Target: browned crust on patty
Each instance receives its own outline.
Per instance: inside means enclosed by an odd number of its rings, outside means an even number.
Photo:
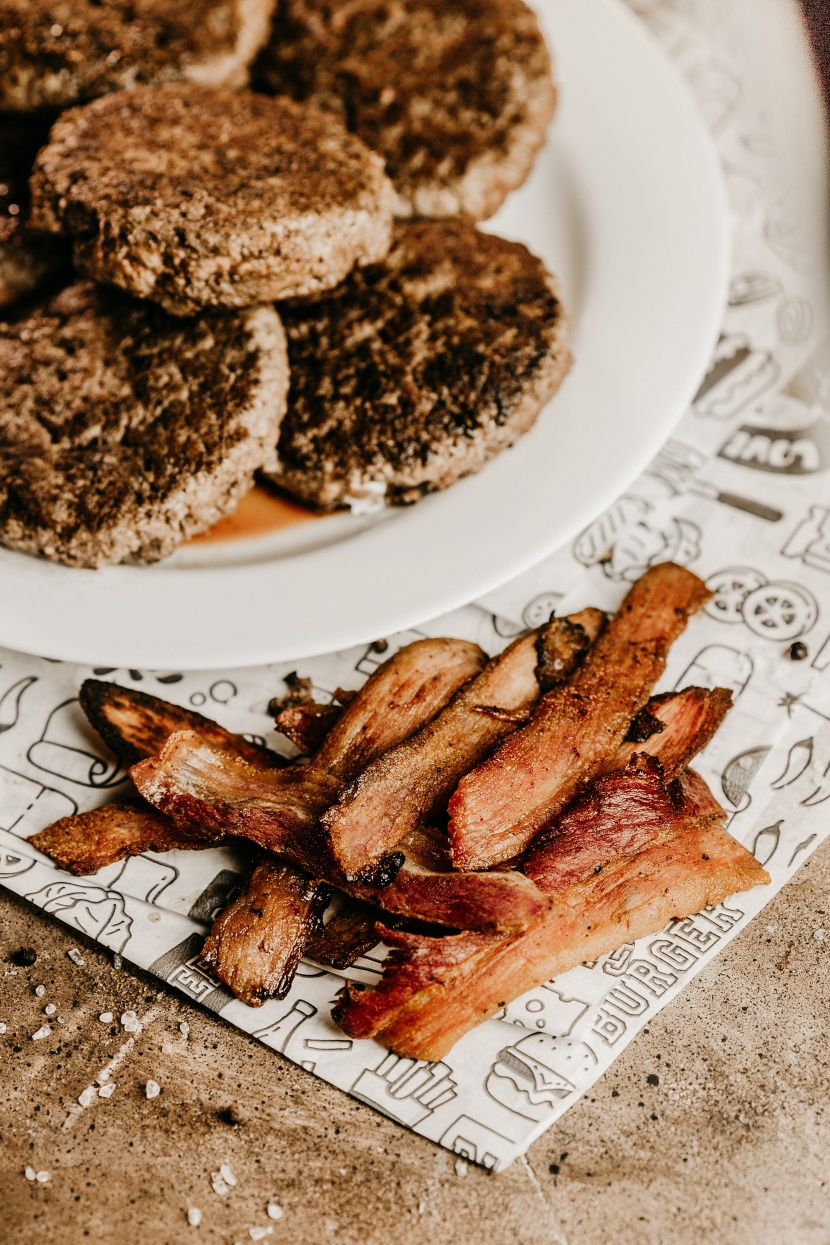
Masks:
[[[187,80],[209,85],[245,86],[248,65],[267,37],[275,0],[167,0],[0,0],[0,108],[23,111],[46,107],[65,107],[108,93],[147,84]]]
[[[29,226],[30,195],[28,181],[37,151],[46,142],[53,115],[19,115],[0,114],[0,308],[5,307],[21,296],[32,292],[47,279],[65,269],[69,261],[69,251],[66,242],[51,235],[35,232]]]
[[[233,509],[252,482],[254,471],[270,458],[284,405],[287,380],[284,333],[273,308],[257,308],[239,313],[207,315],[197,322],[174,319],[152,304],[141,304],[115,291],[80,282],[0,328],[0,544],[74,566],[94,567],[127,560],[156,561]]]
[[[482,233],[464,221],[405,222],[396,226],[392,250],[384,263],[356,272],[337,291],[306,305],[287,304],[281,310],[288,339],[291,374],[288,408],[278,443],[279,469],[268,478],[306,501],[324,509],[345,505],[356,499],[382,497],[388,503],[408,502],[477,470],[532,425],[540,409],[557,388],[570,363],[567,319],[553,278],[524,246]]]
[[[40,227],[73,236],[75,264],[84,274],[158,302],[174,314],[191,315],[206,306],[241,306],[312,293],[335,286],[355,264],[376,261],[388,251],[394,193],[377,156],[329,115],[287,99],[187,85],[121,91],[65,113],[52,129],[49,145],[39,153],[32,179],[33,218]]]
[[[398,214],[443,217],[461,212],[477,220],[493,215],[509,191],[525,181],[557,103],[549,55],[535,15],[522,0],[352,0],[347,5],[330,0],[282,0],[273,24],[272,36],[251,70],[255,86],[327,107],[383,157],[398,194]]]

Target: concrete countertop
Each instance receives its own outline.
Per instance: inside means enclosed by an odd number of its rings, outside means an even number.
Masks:
[[[687,1245],[826,1245],[830,1240],[830,1072],[827,1035],[830,1030],[830,846],[827,842],[753,923],[627,1049],[604,1078],[510,1169],[496,1176],[457,1162],[452,1156],[321,1082],[213,1016],[181,1000],[143,972],[113,966],[111,955],[7,894],[0,896],[0,1073],[0,1242],[4,1245],[168,1245],[249,1242],[251,1228],[272,1227],[265,1242],[436,1245]],[[77,1098],[111,1060],[115,1092],[81,1110]],[[224,1197],[212,1191],[210,1174],[226,1162],[239,1181]],[[23,946],[38,951],[33,967],[16,967],[9,957]],[[118,1021],[133,1009],[144,1027],[131,1037]],[[53,1002],[52,1035],[32,1041]],[[25,1166],[51,1173],[47,1183],[26,1180]],[[188,1226],[188,1206],[202,1210],[201,1226]],[[70,946],[82,946],[83,966],[67,958]],[[146,1100],[148,1078],[163,1087],[158,1097]],[[282,1220],[268,1220],[268,1202],[282,1206]]]

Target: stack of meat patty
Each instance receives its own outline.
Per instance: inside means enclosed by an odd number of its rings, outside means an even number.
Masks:
[[[567,321],[553,278],[526,248],[476,229],[527,176],[556,106],[549,56],[534,15],[522,0],[279,0],[208,0],[199,6],[173,0],[0,0],[0,308],[0,544],[74,566],[157,560],[234,509],[257,473],[317,509],[408,503],[477,469],[530,427],[569,366]]]

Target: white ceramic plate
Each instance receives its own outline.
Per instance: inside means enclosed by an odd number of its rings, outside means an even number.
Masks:
[[[561,102],[546,146],[531,177],[487,227],[525,242],[559,274],[574,323],[575,368],[531,432],[479,474],[407,508],[370,519],[339,515],[284,531],[227,543],[186,547],[154,567],[120,566],[96,572],[72,569],[0,549],[0,645],[89,664],[158,668],[211,668],[299,658],[377,638],[448,611],[507,580],[570,539],[620,493],[658,449],[694,394],[718,333],[728,276],[729,220],[716,156],[686,86],[637,19],[616,0],[541,0],[538,6],[553,48]]]

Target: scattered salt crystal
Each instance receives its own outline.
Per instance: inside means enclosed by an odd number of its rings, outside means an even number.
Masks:
[[[50,1172],[46,1170],[41,1170],[36,1173],[36,1178],[37,1182],[44,1183],[48,1182],[50,1179]]]
[[[115,953],[113,956],[113,967],[117,970],[121,970],[123,962],[123,957],[119,954]]]
[[[41,997],[45,995],[46,991],[46,986],[41,984],[36,987],[34,992],[37,997]]]
[[[235,1187],[237,1183],[237,1179],[229,1165],[225,1164],[221,1164],[219,1170],[219,1176],[231,1187]]]
[[[254,1241],[259,1241],[271,1234],[273,1230],[270,1226],[257,1226],[249,1228],[249,1236]]]
[[[99,1015],[99,1021],[105,1024],[110,1023],[113,1019],[113,1012],[104,1012]]]
[[[53,1015],[57,1009],[55,1004],[49,1002],[44,1009],[44,1013],[49,1016]]]
[[[67,951],[67,955],[77,966],[81,967],[85,965],[85,960],[81,952],[78,948],[73,947]]]
[[[153,911],[148,915],[148,919],[150,922],[157,923],[161,920],[160,913]]]
[[[187,1219],[190,1226],[197,1227],[200,1225],[202,1218],[202,1213],[200,1209],[196,1207],[189,1207],[187,1213]]]
[[[47,1037],[51,1034],[52,1030],[50,1026],[45,1024],[32,1035],[32,1040],[39,1040]]]
[[[277,1221],[283,1218],[284,1212],[281,1206],[276,1203],[269,1203],[267,1207],[267,1216],[272,1220]]]
[[[468,1168],[467,1163],[460,1159],[455,1161],[455,1169],[457,1176],[462,1177],[466,1176]]]
[[[152,1099],[158,1096],[161,1092],[161,1088],[155,1080],[150,1079],[146,1083],[145,1090],[147,1099]]]
[[[30,1166],[26,1166],[24,1170],[24,1174],[26,1179],[30,1181],[35,1181],[37,1175],[34,1169]]]
[[[114,1082],[109,1082],[102,1086],[98,1091],[98,1096],[102,1098],[110,1098],[114,1092],[116,1087]]]
[[[89,1086],[83,1090],[79,1096],[78,1100],[81,1106],[85,1108],[92,1102],[96,1094],[95,1087]]]
[[[190,1027],[188,1021],[184,1021],[179,1024],[179,1029],[183,1036],[187,1039],[189,1035],[190,1031]]]
[[[7,1028],[6,1024],[4,1022],[0,1022],[0,1035],[4,1034],[6,1032]]]
[[[121,1014],[120,1021],[121,1025],[125,1027],[125,1028],[137,1021],[137,1013],[133,1010],[128,1010]]]
[[[425,1201],[420,1201],[418,1205],[417,1212],[420,1217],[425,1213],[426,1205]]]
[[[212,1188],[215,1193],[220,1196],[225,1196],[229,1191],[229,1187],[222,1179],[218,1177],[218,1173],[214,1173],[212,1177]]]
[[[813,938],[817,941],[821,942],[825,942],[827,938],[827,932],[824,928],[820,928],[814,931]]]

